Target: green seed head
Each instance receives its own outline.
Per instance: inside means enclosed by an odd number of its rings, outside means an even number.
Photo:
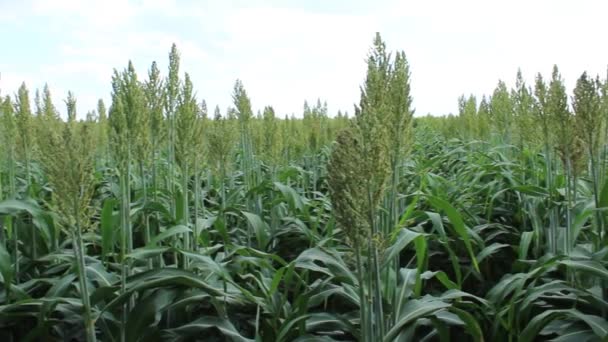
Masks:
[[[328,182],[333,211],[337,221],[344,231],[351,244],[358,245],[370,235],[369,223],[366,217],[367,197],[366,180],[363,172],[359,172],[359,168],[364,161],[365,156],[361,155],[361,141],[356,135],[356,129],[352,127],[343,130],[338,135],[328,165]]]
[[[18,91],[15,114],[17,130],[18,134],[17,139],[18,152],[23,160],[31,158],[31,154],[34,147],[34,136],[35,128],[33,122],[33,118],[30,105],[29,92],[25,84],[23,82]]]
[[[196,146],[193,142],[201,133],[198,124],[198,106],[194,95],[193,86],[189,75],[186,72],[183,86],[179,97],[176,115],[176,144],[175,149],[177,162],[183,169],[189,166],[194,162]]]
[[[590,152],[595,154],[598,152],[603,123],[601,107],[601,99],[599,89],[601,86],[600,81],[591,79],[585,71],[577,81],[572,100],[572,106],[578,123],[577,127],[579,131],[577,135],[581,138]]]
[[[93,123],[71,121],[60,123],[60,131],[44,136],[46,152],[42,156],[43,167],[53,190],[52,205],[60,214],[65,224],[71,228],[79,227],[88,228],[93,210],[90,204],[94,191],[94,181],[93,172],[95,152],[94,147],[96,143],[93,131]],[[74,110],[69,107],[74,98],[68,98],[68,112]]]
[[[156,62],[153,62],[148,74],[148,79],[144,87],[146,103],[146,108],[150,121],[150,126],[152,139],[156,139],[157,142],[161,140],[161,137],[164,132],[162,125],[163,123],[164,91],[164,85],[158,68]]]
[[[207,141],[208,145],[209,157],[215,171],[217,172],[221,172],[223,168],[227,172],[230,168],[230,161],[232,156],[239,132],[238,133],[237,120],[234,116],[229,116],[228,118],[222,117],[219,108],[216,106],[213,121],[209,123],[209,127],[207,135],[208,137]]]

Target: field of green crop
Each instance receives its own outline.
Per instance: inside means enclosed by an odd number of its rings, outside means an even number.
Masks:
[[[169,55],[169,71],[161,72],[154,63],[144,77],[130,64],[112,75],[112,103],[100,101],[97,110],[78,116],[75,97],[69,93],[63,119],[52,102],[48,87],[32,96],[24,84],[13,96],[2,96],[0,103],[0,341],[8,341],[438,341],[608,341],[608,81],[583,74],[569,93],[556,66],[551,76],[537,75],[535,84],[527,85],[519,72],[514,90],[501,81],[490,98],[460,97],[458,115],[415,117],[410,92],[410,66],[403,52],[390,53],[378,34],[370,51],[360,99],[352,115],[328,112],[326,104],[305,105],[303,117],[282,117],[270,107],[255,115],[243,83],[235,82],[232,109],[210,113],[204,101],[196,97],[190,77],[180,71],[180,54],[174,45]]]

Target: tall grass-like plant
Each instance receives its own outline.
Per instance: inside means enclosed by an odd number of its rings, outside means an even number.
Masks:
[[[8,182],[6,199],[15,199],[17,195],[16,174],[16,145],[18,132],[16,120],[14,112],[14,107],[10,97],[7,95],[4,99],[0,99],[2,131],[2,138],[4,157],[3,165],[5,164]],[[20,277],[19,242],[19,237],[18,230],[12,217],[9,216],[4,219],[4,226],[2,229],[6,228],[8,238],[11,238],[13,246],[12,251],[12,256],[15,274],[14,279],[18,285]]]
[[[401,180],[401,175],[402,164],[409,149],[413,137],[411,133],[413,112],[410,91],[410,77],[409,66],[404,52],[397,52],[393,61],[386,51],[386,46],[379,34],[376,34],[373,48],[368,58],[368,68],[365,83],[361,90],[361,97],[360,106],[356,109],[355,120],[365,136],[361,142],[373,149],[378,149],[378,163],[383,161],[381,150],[384,138],[391,143],[387,145],[386,158],[389,165],[390,185],[383,204],[388,213],[380,216],[377,220],[372,217],[371,225],[373,234],[378,241],[389,241],[397,224],[401,209],[400,201],[398,197],[398,186]],[[389,289],[394,288],[390,286],[391,273],[398,274],[399,259],[389,261],[394,266],[387,270],[383,276],[386,295],[391,297],[393,303],[397,300],[395,291],[391,294]],[[382,292],[379,287],[373,295],[379,298],[382,296]],[[372,259],[377,259],[378,252],[374,246],[373,254]],[[383,182],[378,182],[379,188],[371,191],[383,190]],[[380,272],[378,265],[374,265],[375,272]],[[377,310],[382,310],[380,302]],[[377,167],[382,170],[381,162]],[[375,139],[378,143],[370,144]],[[380,286],[379,278],[376,285]],[[397,315],[394,311],[392,317]]]
[[[517,144],[523,156],[526,145],[533,146],[536,142],[537,135],[535,131],[533,112],[533,100],[532,91],[525,83],[521,70],[519,69],[517,73],[516,80],[515,89],[512,90],[511,98],[513,99],[513,112],[516,130],[517,130]]]
[[[388,90],[388,115],[385,122],[388,127],[389,155],[390,167],[390,186],[383,206],[389,210],[388,220],[384,222],[384,237],[385,243],[391,243],[397,229],[399,218],[404,208],[404,203],[399,197],[399,186],[403,178],[403,165],[413,144],[413,134],[412,127],[414,111],[412,104],[409,64],[403,51],[396,53],[389,77]],[[385,272],[384,279],[386,296],[390,298],[393,307],[391,327],[396,321],[398,316],[397,293],[396,286],[391,286],[392,272],[396,276],[399,271],[400,264],[399,255],[390,261],[391,267]],[[468,116],[474,116],[475,106],[473,98],[468,104],[468,110],[472,111]]]
[[[568,99],[563,80],[556,65],[554,66],[547,93],[547,111],[551,117],[552,132],[555,134],[555,148],[562,161],[562,163],[568,182],[570,182],[572,173],[572,149],[576,140],[576,134],[574,118],[568,107]],[[559,234],[557,230],[552,233],[551,249],[554,254],[558,251],[558,240]],[[567,210],[566,225],[566,241],[569,241],[568,237],[572,224],[570,214],[570,210]],[[557,226],[560,226],[558,221]]]
[[[388,127],[390,146],[389,156],[391,167],[392,181],[391,179],[390,203],[393,205],[390,210],[391,214],[388,230],[395,226],[399,214],[397,206],[398,202],[397,195],[397,186],[402,176],[401,171],[402,164],[411,147],[413,141],[412,126],[414,111],[412,107],[412,98],[410,94],[410,75],[409,66],[404,52],[400,52],[395,55],[394,63],[389,76],[388,91],[388,110],[385,123]]]
[[[205,210],[204,203],[201,198],[201,176],[206,170],[204,166],[208,155],[208,151],[206,143],[206,135],[208,128],[208,119],[207,106],[205,100],[202,100],[200,105],[197,109],[197,117],[193,128],[192,147],[194,156],[193,161],[194,185],[193,184],[194,202],[194,213],[193,230],[194,234],[193,247],[195,251],[198,251],[200,247],[199,241],[200,237],[200,214],[203,214]]]
[[[128,74],[123,83],[128,91],[126,100],[129,104],[128,110],[133,122],[132,128],[130,133],[132,146],[134,154],[134,160],[137,166],[144,208],[148,203],[148,179],[146,170],[150,165],[152,161],[153,147],[152,143],[154,139],[152,136],[153,117],[153,113],[147,108],[145,88],[145,84],[140,82],[137,78],[133,65],[129,62]],[[149,217],[144,209],[143,219],[144,224],[143,235],[143,239],[146,244],[150,242],[151,237]]]
[[[22,83],[17,94],[15,106],[15,116],[17,125],[18,137],[18,141],[17,148],[19,155],[25,166],[25,177],[26,185],[29,189],[31,178],[31,169],[32,155],[35,143],[33,118],[29,96],[29,92],[24,82]]]
[[[148,113],[150,123],[150,127],[152,176],[152,191],[155,201],[157,196],[158,186],[158,151],[165,132],[163,132],[163,110],[165,97],[164,94],[164,84],[157,66],[156,62],[153,62],[148,72],[148,79],[144,85],[144,90],[146,102],[146,109]]]
[[[281,150],[282,146],[280,138],[279,124],[272,106],[265,106],[263,113],[263,141],[262,148],[264,160],[268,163],[274,165],[279,162],[279,153]]]
[[[17,138],[17,149],[19,158],[25,166],[25,183],[27,197],[32,195],[31,179],[33,155],[35,148],[35,125],[34,118],[32,114],[29,93],[29,92],[24,82],[20,87],[16,98],[15,109],[16,126],[18,134]],[[30,233],[32,237],[31,242],[31,246],[32,258],[37,259],[37,232],[35,226],[31,225]]]
[[[534,110],[535,120],[541,131],[542,140],[544,147],[545,171],[545,186],[549,194],[548,201],[549,201],[548,208],[549,226],[546,232],[537,232],[537,236],[539,241],[545,240],[547,244],[547,250],[553,253],[556,253],[556,242],[558,226],[558,215],[557,208],[554,204],[554,164],[552,147],[554,143],[554,136],[552,133],[552,128],[553,122],[551,109],[549,106],[549,91],[546,83],[543,79],[542,75],[538,73],[535,80],[534,97]]]
[[[511,92],[511,97],[513,100],[513,110],[516,132],[517,146],[519,150],[519,155],[520,161],[525,167],[528,163],[528,149],[532,149],[536,147],[536,140],[537,135],[535,129],[533,111],[533,101],[532,90],[526,86],[521,70],[518,68],[515,87]],[[522,194],[522,201],[524,204],[520,210],[522,216],[529,211],[525,206],[529,203],[526,198],[526,194]],[[527,184],[529,179],[526,172],[523,172],[522,184]],[[523,219],[522,222],[522,230],[526,232],[528,220]],[[535,165],[531,165],[533,170],[536,170]],[[531,158],[532,162],[535,159]]]
[[[478,138],[479,134],[477,124],[478,119],[477,110],[477,102],[475,96],[471,95],[467,98],[463,95],[458,99],[459,107],[459,116],[462,120],[461,135],[465,138],[469,139]]]
[[[391,132],[384,120],[388,119],[400,129],[405,130],[404,124],[407,117],[409,94],[403,92],[403,88],[407,81],[403,80],[392,94],[385,90],[389,83],[390,67],[383,42],[377,34],[372,52],[368,60],[368,75],[362,91],[360,106],[356,108],[354,124],[338,136],[337,144],[330,158],[328,169],[329,185],[332,205],[337,208],[336,221],[343,226],[353,243],[360,289],[361,337],[363,341],[377,341],[383,339],[386,332],[383,302],[381,274],[379,256],[382,252],[382,242],[388,235],[387,228],[382,227],[379,220],[378,207],[384,195],[387,182],[391,172],[391,153],[398,153],[391,149],[389,142],[391,138],[403,139],[403,132],[399,131],[396,137],[391,136]],[[391,111],[389,94],[404,99],[400,106]],[[362,217],[364,224],[351,221]],[[359,255],[365,250],[366,262]],[[354,218],[348,219],[349,214]],[[361,236],[368,237],[361,240]]]
[[[600,177],[599,172],[601,168],[599,163],[602,128],[604,124],[601,109],[601,100],[598,87],[600,86],[599,81],[594,80],[588,76],[585,71],[577,81],[572,100],[572,106],[579,124],[578,128],[583,142],[589,158],[592,177],[594,197],[596,207],[600,207],[599,199],[600,197]],[[606,234],[603,231],[603,221],[600,215],[596,215],[597,224],[596,229],[596,239],[595,247],[596,251],[600,249],[603,241],[602,236]]]
[[[176,135],[175,156],[181,172],[181,187],[182,203],[181,205],[182,211],[178,217],[180,217],[180,223],[186,226],[190,226],[189,201],[189,183],[196,155],[196,150],[197,144],[193,143],[202,133],[198,124],[198,106],[193,91],[193,86],[189,76],[186,72],[183,87],[180,92],[176,114]],[[183,245],[186,250],[193,250],[190,240],[190,233],[186,232],[184,235]],[[183,266],[187,269],[188,263],[187,258],[184,258]]]
[[[8,153],[5,148],[0,148],[0,200],[4,200],[6,195],[5,194],[5,181],[2,175],[5,173],[5,165],[7,158]],[[5,144],[7,143],[4,134],[2,125],[4,118],[4,106],[2,98],[2,94],[0,91],[0,143]],[[6,239],[4,226],[4,222],[0,220],[0,245],[6,248]]]
[[[606,180],[606,172],[608,164],[608,72],[604,81],[600,80],[597,86],[600,98],[600,110],[603,124],[601,137],[600,138],[600,147],[601,151],[599,156],[600,174],[600,179],[602,184],[604,184]]]
[[[111,129],[111,142],[112,152],[118,168],[120,183],[120,219],[121,225],[120,244],[121,280],[121,293],[126,291],[126,279],[130,272],[130,262],[125,258],[133,249],[133,236],[131,220],[131,178],[132,154],[137,143],[137,139],[141,139],[141,133],[137,127],[142,122],[144,113],[144,104],[143,93],[132,63],[130,61],[128,68],[120,74],[115,69],[112,81],[112,104],[108,118]],[[121,328],[121,339],[125,338],[125,328],[127,308],[126,303],[123,308],[123,314]]]
[[[242,82],[238,79],[235,83],[232,96],[233,104],[236,110],[236,115],[238,119],[240,136],[240,145],[242,156],[242,167],[245,177],[245,182],[249,188],[255,185],[254,167],[253,163],[254,153],[252,144],[251,129],[250,125],[253,118],[253,115],[251,107],[251,102]]]
[[[344,130],[339,134],[328,165],[328,180],[332,202],[332,208],[337,221],[344,230],[354,252],[359,290],[361,341],[368,341],[382,340],[384,333],[384,314],[382,308],[382,299],[377,266],[377,255],[375,235],[377,235],[376,216],[382,188],[388,172],[387,148],[382,146],[363,142],[364,137],[360,128],[354,126]],[[370,158],[368,153],[372,151],[385,158],[383,162],[373,167],[369,161],[376,158]]]
[[[125,168],[126,193],[128,200],[127,202],[129,206],[131,193],[130,186],[132,159],[141,164],[146,160],[146,156],[149,152],[149,118],[145,110],[145,106],[143,90],[133,65],[130,61],[127,68],[121,75],[121,89],[120,94],[127,126],[128,158],[123,164]],[[133,250],[133,234],[129,215],[129,211],[125,213],[128,224],[128,243],[127,248],[128,254]],[[133,153],[137,154],[134,159]]]
[[[209,125],[207,143],[208,143],[209,157],[211,165],[216,177],[219,181],[220,191],[220,210],[222,214],[226,204],[226,178],[228,173],[232,168],[232,156],[238,140],[238,136],[239,132],[236,120],[229,117],[222,117],[219,107],[216,107],[214,113],[214,119]]]
[[[251,123],[253,115],[250,99],[241,81],[237,80],[234,87],[232,97],[234,106],[236,110],[236,115],[238,119],[240,136],[240,167],[243,173],[245,189],[248,192],[258,185],[259,173],[259,166],[255,157],[254,147],[252,142]],[[261,198],[258,194],[253,194],[253,198],[247,200],[247,210],[261,216],[262,207]],[[252,247],[251,239],[253,235],[251,225],[248,225],[249,229],[247,239],[249,247]]]
[[[109,129],[107,108],[103,100],[99,99],[97,103],[97,111],[98,121],[97,128],[98,146],[99,153],[103,163],[108,163],[110,159],[109,142],[110,133]]]
[[[506,85],[503,81],[499,81],[499,82],[493,93],[490,103],[490,111],[491,119],[494,129],[502,143],[508,144],[511,143],[511,139],[513,120],[513,109],[512,100],[508,91]]]
[[[40,113],[37,117],[38,122],[36,134],[39,139],[44,140],[47,134],[52,134],[60,129],[60,121],[59,114],[52,100],[51,92],[49,86],[45,84],[42,95]],[[45,146],[39,146],[40,149],[43,150]]]
[[[490,130],[491,114],[491,109],[490,107],[491,97],[489,101],[484,94],[479,104],[478,113],[478,119],[476,124],[477,130],[479,133],[478,137],[486,142],[489,138],[491,129]]]
[[[169,54],[169,66],[168,75],[164,83],[164,111],[168,129],[167,136],[167,154],[168,174],[166,180],[167,188],[172,195],[170,200],[171,206],[171,213],[176,218],[175,183],[175,158],[176,130],[176,112],[178,104],[180,88],[179,70],[180,68],[180,55],[174,43]]]
[[[153,62],[148,72],[148,78],[144,84],[145,106],[146,114],[149,118],[150,140],[151,186],[152,198],[154,202],[158,202],[159,181],[158,176],[159,150],[164,137],[166,133],[164,127],[163,112],[165,96],[164,95],[164,84],[157,66],[156,62]],[[147,216],[146,221],[146,244],[150,241],[152,236],[149,219]],[[155,213],[156,222],[158,223],[158,215]],[[159,257],[159,265],[162,261],[162,257]],[[147,202],[147,192],[144,201]],[[158,233],[158,229],[155,231]]]
[[[76,100],[70,92],[66,101],[68,116],[68,122],[61,124],[61,130],[45,136],[46,153],[42,156],[44,168],[50,184],[53,190],[52,205],[57,212],[61,214],[61,221],[71,234],[76,267],[78,273],[79,287],[83,309],[83,318],[87,341],[96,341],[95,322],[92,311],[88,286],[85,258],[87,253],[83,241],[83,232],[90,224],[90,219],[94,211],[90,204],[94,193],[94,180],[93,173],[95,157],[95,138],[94,129],[90,123],[76,123]]]

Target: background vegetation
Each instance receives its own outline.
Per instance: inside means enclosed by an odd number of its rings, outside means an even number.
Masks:
[[[60,340],[145,341],[436,341],[603,341],[608,339],[608,211],[608,176],[608,80],[583,73],[569,95],[556,66],[547,80],[539,73],[533,85],[527,85],[518,71],[514,90],[501,81],[490,97],[460,97],[458,115],[413,118],[409,65],[403,52],[390,53],[378,34],[367,59],[368,69],[353,116],[329,114],[325,103],[305,104],[302,118],[281,117],[269,106],[255,115],[243,83],[235,82],[232,107],[223,113],[217,107],[210,113],[205,102],[196,96],[189,74],[181,74],[176,46],[169,53],[169,69],[164,75],[153,62],[145,78],[138,75],[132,64],[112,76],[112,104],[100,104],[79,121],[75,98],[70,92],[65,100],[67,119],[60,119],[47,86],[32,97],[24,84],[14,96],[3,96],[0,108],[0,338],[4,341]]]

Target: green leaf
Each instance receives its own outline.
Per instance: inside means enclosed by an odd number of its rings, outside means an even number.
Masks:
[[[131,297],[133,293],[142,291],[167,287],[181,287],[191,289],[199,289],[213,296],[224,297],[225,300],[232,300],[232,295],[225,293],[222,289],[211,286],[205,279],[193,273],[184,270],[169,268],[164,268],[143,272],[132,276],[127,279],[127,287],[126,291],[115,298],[106,305],[103,310],[104,311],[122,304],[126,302]]]
[[[252,228],[256,238],[259,249],[264,250],[269,241],[269,231],[268,227],[265,222],[264,223],[258,215],[245,211],[240,212],[243,214]]]
[[[588,273],[593,274],[602,278],[605,280],[608,280],[608,271],[603,265],[596,261],[588,260],[577,260],[568,259],[564,260],[558,261],[558,263],[564,265],[569,268],[579,271]]]
[[[460,288],[457,284],[450,280],[448,276],[445,272],[441,271],[431,272],[432,271],[427,271],[422,274],[422,278],[426,280],[430,279],[433,277],[437,278],[448,290],[452,289],[456,289],[459,290]]]
[[[586,208],[585,209],[576,215],[572,226],[572,241],[577,241],[580,234],[585,224],[592,216],[594,212],[593,210]]]
[[[34,203],[26,201],[11,199],[0,202],[0,214],[5,214],[12,215],[21,211],[25,211],[29,213],[34,216],[40,213],[40,208]]]
[[[272,281],[271,286],[269,290],[269,295],[272,296],[276,291],[283,277],[283,275],[286,269],[286,267],[281,267],[275,274]]]
[[[598,202],[599,208],[596,209],[608,209],[608,179],[607,177],[602,187],[599,198],[599,204]],[[604,215],[604,219],[608,219],[608,211],[603,210],[602,212],[603,217]]]
[[[481,263],[486,257],[490,256],[495,253],[499,250],[503,248],[510,247],[510,245],[506,244],[496,243],[494,243],[489,246],[485,247],[482,251],[478,253],[477,258],[478,262]]]
[[[435,318],[436,317],[440,320],[451,325],[463,325],[465,324],[459,316],[449,311],[439,311],[434,314]]]
[[[600,316],[584,314],[577,310],[571,309],[569,312],[570,316],[576,317],[587,324],[592,329],[595,334],[604,340],[608,337],[608,321],[601,317]]]
[[[304,207],[304,200],[293,188],[279,182],[274,182],[274,184],[279,190],[287,201],[292,210],[302,211]]]
[[[286,339],[290,336],[290,334],[294,333],[295,326],[299,323],[304,321],[308,319],[309,315],[307,314],[305,315],[297,316],[294,318],[290,319],[283,323],[277,335],[277,342],[284,341],[290,341]]]
[[[436,300],[427,300],[423,299],[419,300],[415,299],[410,299],[401,309],[401,315],[393,327],[391,327],[384,338],[384,342],[392,342],[398,336],[401,331],[411,324],[413,324],[420,319],[434,314],[439,311],[450,307],[450,304]]]
[[[101,213],[100,226],[101,230],[102,246],[102,252],[103,256],[107,258],[112,252],[115,244],[114,237],[114,232],[116,225],[115,216],[113,215],[113,211],[116,203],[117,203],[116,199],[111,198],[104,201]]]
[[[548,310],[539,314],[531,320],[519,336],[519,340],[523,342],[535,341],[538,334],[544,326],[545,326],[550,322],[561,317],[569,317],[577,319],[587,324],[593,331],[596,335],[602,339],[608,338],[608,322],[599,316],[589,315],[584,314],[577,310],[573,309],[566,309],[562,310]]]
[[[151,258],[156,257],[164,253],[175,250],[177,250],[172,247],[162,246],[159,247],[155,246],[150,246],[146,247],[143,247],[135,249],[130,253],[126,255],[126,259],[131,259],[146,260]]]
[[[524,185],[520,186],[516,186],[512,187],[513,190],[521,193],[535,197],[546,197],[550,196],[546,189],[538,186],[530,185]]]
[[[315,248],[307,249],[299,255],[295,262],[296,263],[296,267],[308,269],[312,271],[324,273],[329,276],[335,277],[342,281],[346,282],[352,285],[357,283],[357,279],[355,276],[341,258],[336,253],[329,254],[329,250],[325,251],[318,247]],[[325,266],[326,267],[320,266],[317,262]]]
[[[560,334],[560,336],[556,338],[551,340],[551,342],[575,342],[588,341],[592,341],[596,336],[591,329],[585,329],[581,327],[575,329],[570,329],[565,332]]]
[[[401,251],[409,245],[414,240],[419,238],[424,239],[424,234],[418,233],[405,228],[400,230],[396,240],[392,245],[385,250],[382,260],[383,260],[381,267],[383,269],[397,256],[399,255]]]
[[[9,286],[12,282],[14,275],[14,269],[12,265],[11,258],[3,243],[0,243],[0,273],[2,276],[5,289],[9,288]]]
[[[430,202],[436,209],[444,211],[448,217],[454,228],[454,229],[463,241],[468,252],[474,267],[477,272],[480,272],[477,260],[473,250],[471,242],[470,243],[469,233],[463,221],[462,217],[454,207],[446,201],[440,198],[432,196],[428,196]]]
[[[165,307],[171,305],[176,296],[176,292],[174,291],[163,289],[159,289],[142,298],[138,298],[137,304],[133,308],[128,316],[126,326],[126,341],[145,341],[148,334],[149,334],[147,330],[154,325],[158,324],[159,318],[157,318],[158,313],[162,311]]]
[[[531,231],[527,231],[522,233],[520,239],[520,243],[518,252],[518,256],[520,260],[526,260],[528,255],[529,247],[535,235],[535,233]]]
[[[204,316],[192,322],[173,329],[166,330],[166,337],[176,341],[179,338],[198,336],[199,337],[204,336],[204,332],[210,329],[217,329],[226,337],[235,342],[253,342],[255,341],[240,334],[232,323],[227,319],[211,316]]]
[[[447,251],[449,256],[452,267],[456,276],[456,280],[459,285],[459,287],[462,282],[462,272],[460,266],[459,258],[458,257],[450,246],[448,237],[445,231],[441,217],[439,214],[432,212],[424,212],[431,220],[433,224],[434,229],[438,232],[440,237],[440,241],[443,245]]]
[[[470,334],[474,341],[478,342],[482,342],[484,340],[482,331],[478,321],[475,318],[475,317],[468,312],[452,306],[449,310],[457,315],[464,322],[466,331]]]
[[[338,317],[334,314],[325,312],[311,313],[306,321],[306,332],[313,333],[323,331],[339,331],[348,332],[352,333],[354,329],[352,325],[348,320]]]
[[[150,241],[149,246],[153,246],[166,239],[173,236],[185,233],[191,232],[190,228],[184,225],[177,225],[173,227],[156,236]]]
[[[428,255],[427,241],[423,238],[418,238],[414,240],[415,245],[416,257],[417,269],[416,278],[415,289],[414,289],[416,296],[420,296],[422,289],[422,284],[421,275],[426,268]]]

